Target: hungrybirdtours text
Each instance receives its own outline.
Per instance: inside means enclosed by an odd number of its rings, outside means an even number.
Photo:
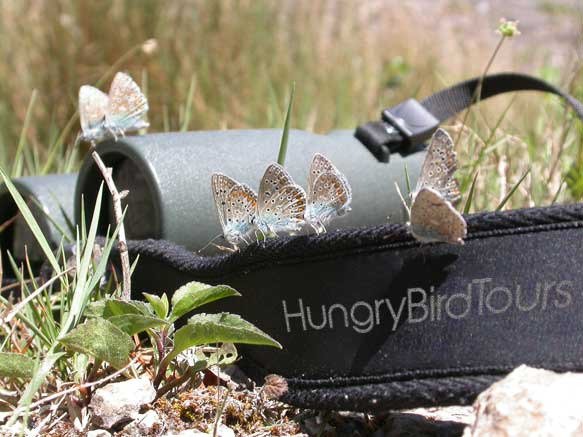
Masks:
[[[500,315],[508,311],[522,312],[558,310],[568,307],[573,302],[575,289],[573,281],[540,281],[527,287],[520,284],[507,285],[497,283],[491,278],[479,278],[468,283],[463,291],[452,293],[436,293],[434,285],[427,288],[411,287],[399,298],[384,297],[372,300],[358,300],[351,304],[335,303],[320,305],[311,305],[308,299],[281,300],[282,310],[285,327],[288,333],[297,331],[349,329],[361,334],[366,334],[379,325],[390,325],[392,332],[405,323],[439,322],[448,319],[456,320],[476,316]]]

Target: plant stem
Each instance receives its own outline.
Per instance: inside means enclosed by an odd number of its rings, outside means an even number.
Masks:
[[[483,84],[484,79],[492,65],[502,45],[506,38],[506,36],[502,35],[497,44],[491,56],[488,61],[486,66],[482,74],[479,79],[476,89],[472,98],[473,103],[479,103],[481,99],[482,90]],[[462,127],[466,125],[467,119],[470,112],[471,106],[465,111],[464,117],[462,121]],[[461,137],[463,130],[464,129],[460,129],[457,137],[455,143],[456,149]]]
[[[192,370],[194,369],[190,368],[185,372],[185,374],[180,377],[173,380],[165,384],[164,386],[157,390],[156,399],[158,399],[173,389],[181,385],[191,378],[192,378],[198,373]]]
[[[216,414],[212,435],[212,437],[217,437],[218,433],[218,429],[220,424],[220,420],[226,404],[227,399],[230,394],[231,389],[226,389],[227,393],[225,393],[222,401],[216,413]],[[220,378],[218,384],[217,388],[217,392],[220,396]]]
[[[92,157],[100,171],[112,197],[115,218],[118,229],[118,249],[120,254],[122,271],[123,277],[122,300],[128,301],[131,297],[131,271],[125,229],[123,222],[123,215],[121,203],[122,198],[113,180],[111,168],[107,167],[96,150],[95,143],[91,142],[91,153]]]

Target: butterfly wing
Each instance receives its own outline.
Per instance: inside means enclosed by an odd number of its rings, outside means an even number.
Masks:
[[[336,168],[326,157],[319,153],[316,153],[313,158],[311,163],[310,170],[308,177],[308,191],[312,192],[315,183],[319,176],[325,173],[338,172]]]
[[[452,204],[439,193],[433,189],[425,187],[418,192],[413,202],[411,209],[410,226],[411,232],[416,239],[422,242],[444,242],[456,244],[463,244],[463,240],[467,234],[467,227],[466,222],[462,215],[454,208]]]
[[[306,220],[311,223],[324,225],[330,221],[335,217],[340,216],[348,210],[351,199],[351,193],[341,175],[335,172],[328,172],[319,175],[313,184],[310,188],[306,213]]]
[[[458,183],[453,176],[457,168],[457,160],[453,141],[447,132],[442,129],[438,129],[433,136],[430,142],[417,184],[415,193],[419,192],[422,188],[430,188],[438,192],[448,201],[454,203],[459,200],[460,194]]]
[[[211,176],[211,184],[216,207],[218,212],[220,222],[225,238],[231,243],[236,245],[243,240],[246,235],[250,233],[253,227],[253,220],[255,216],[257,205],[257,197],[253,190],[245,184],[241,184],[223,174],[216,173]]]
[[[300,186],[296,185],[291,177],[283,167],[278,164],[271,164],[267,169],[261,181],[258,199],[258,225],[262,230],[267,232],[290,231],[299,229],[304,221],[304,215],[306,208],[306,195],[304,191]]]
[[[98,141],[105,135],[104,122],[109,100],[108,96],[97,88],[87,85],[83,85],[79,91],[79,111],[82,134],[83,138],[89,141]]]
[[[220,224],[224,231],[227,223],[226,218],[228,200],[228,196],[231,190],[231,189],[238,183],[226,175],[219,173],[214,173],[211,177],[211,183],[215,204],[219,217]]]
[[[312,161],[308,178],[308,202],[309,204],[314,197],[317,189],[316,182],[320,176],[326,173],[335,173],[342,182],[343,186],[343,191],[345,191],[347,195],[348,201],[345,206],[344,212],[348,211],[348,205],[352,198],[352,191],[351,187],[343,173],[338,170],[326,157],[319,153],[316,153]]]
[[[122,72],[118,72],[115,76],[112,82],[109,93],[109,102],[106,114],[106,119],[108,127],[121,130],[123,132],[137,130],[143,128],[148,127],[148,123],[143,119],[149,108],[147,100],[137,84],[133,80],[130,76]]]
[[[257,205],[257,196],[251,188],[244,184],[237,184],[230,192],[228,198],[228,205],[226,218],[227,226],[226,238],[231,243],[236,244],[243,240],[253,229],[253,223],[256,215]]]

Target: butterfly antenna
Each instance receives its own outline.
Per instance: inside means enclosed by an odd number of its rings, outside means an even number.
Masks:
[[[395,184],[396,190],[398,194],[403,205],[407,211],[408,215],[410,216],[411,211],[404,198],[398,185],[396,181]]]
[[[215,243],[213,242],[218,238],[222,236],[224,234],[219,234],[213,238],[202,248],[197,251],[198,255],[199,254],[211,245]]]

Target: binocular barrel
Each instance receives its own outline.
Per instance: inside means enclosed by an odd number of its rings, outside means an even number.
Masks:
[[[13,181],[15,186],[27,204],[47,240],[56,247],[63,239],[65,243],[74,241],[74,231],[73,227],[74,219],[73,209],[75,188],[77,178],[77,174],[61,174],[18,178]],[[27,253],[30,262],[34,266],[43,262],[44,255],[34,236],[26,223],[6,186],[3,183],[0,187],[0,226],[4,227],[0,235],[0,244],[5,275],[10,273],[7,251],[18,261],[24,260]]]
[[[282,130],[265,130],[239,130],[152,134],[141,136],[130,136],[102,143],[96,148],[106,165],[113,168],[113,178],[119,191],[129,190],[129,195],[124,199],[126,235],[128,239],[163,239],[172,241],[192,250],[200,249],[221,232],[210,183],[212,173],[223,173],[257,190],[265,169],[277,159]],[[329,229],[378,225],[388,221],[396,223],[407,221],[406,212],[395,188],[396,181],[402,192],[406,194],[405,170],[414,186],[424,158],[424,153],[415,153],[405,157],[393,154],[390,164],[379,163],[362,144],[354,138],[352,130],[341,130],[322,135],[290,129],[285,166],[297,184],[306,187],[310,164],[315,153],[322,153],[346,176],[353,190],[352,212],[330,223]],[[103,179],[91,157],[87,155],[80,170],[75,195],[75,220],[79,222],[83,204],[86,217],[91,217],[96,196]],[[113,230],[115,222],[109,194],[105,189],[99,230],[103,235],[110,225]]]

